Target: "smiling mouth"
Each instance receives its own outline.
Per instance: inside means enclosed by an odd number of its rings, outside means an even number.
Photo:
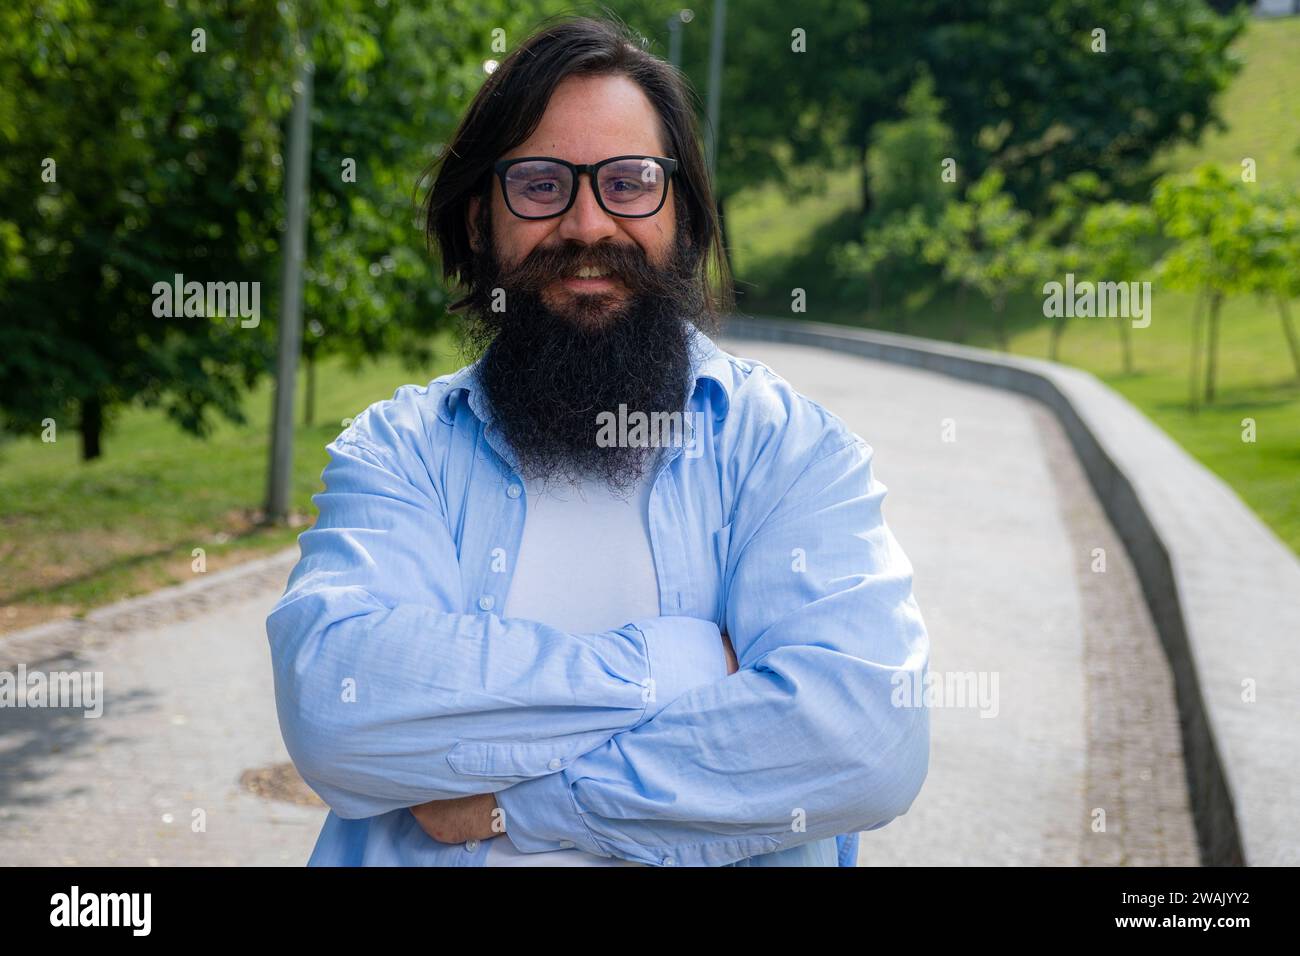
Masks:
[[[580,268],[573,273],[560,279],[561,285],[570,291],[590,293],[612,291],[619,285],[617,275],[610,270],[589,266]]]

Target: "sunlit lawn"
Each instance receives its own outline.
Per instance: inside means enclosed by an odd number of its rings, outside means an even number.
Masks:
[[[61,427],[53,444],[27,438],[0,445],[0,606],[0,630],[12,628],[193,578],[193,548],[204,548],[207,572],[293,543],[314,512],[310,497],[321,488],[320,474],[328,458],[324,447],[341,429],[341,422],[409,381],[421,384],[462,364],[451,337],[440,338],[436,367],[416,373],[406,372],[397,360],[387,360],[350,374],[336,361],[323,362],[318,374],[316,425],[295,427],[293,507],[299,516],[296,528],[267,528],[257,522],[265,498],[270,387],[267,383],[247,396],[245,407],[249,420],[243,427],[223,422],[206,441],[184,434],[157,410],[127,410],[105,438],[103,458],[90,463],[80,463],[78,437],[73,427]]]

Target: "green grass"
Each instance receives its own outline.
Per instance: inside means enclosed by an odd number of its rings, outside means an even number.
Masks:
[[[735,209],[728,208],[728,214],[732,219],[727,230],[731,248],[732,263],[738,275],[752,275],[765,264],[785,260],[791,248],[803,248],[809,243],[824,240],[831,224],[859,202],[861,191],[861,171],[853,166],[824,178],[825,191],[800,200],[794,210],[786,197],[786,191],[777,184],[767,184],[760,188],[748,190],[734,202]],[[797,218],[790,214],[797,209]]]
[[[1181,146],[1158,158],[1156,169],[1184,171],[1206,161],[1219,163],[1231,171],[1240,171],[1242,160],[1248,157],[1256,161],[1257,181],[1262,185],[1300,182],[1300,17],[1251,21],[1233,51],[1246,62],[1242,71],[1219,101],[1220,114],[1229,126],[1225,131],[1208,130],[1199,144]]]
[[[294,527],[269,527],[259,523],[266,482],[270,385],[266,383],[246,396],[247,425],[220,424],[206,441],[184,434],[157,410],[127,409],[105,438],[103,457],[90,463],[79,462],[79,439],[73,428],[62,426],[53,444],[26,437],[0,446],[0,629],[10,629],[50,617],[80,613],[96,605],[193,578],[191,549],[204,548],[208,571],[292,544],[315,513],[309,498],[321,488],[320,475],[328,459],[324,446],[342,429],[342,422],[407,382],[423,383],[463,364],[451,335],[438,339],[436,367],[417,373],[406,372],[397,360],[385,360],[350,374],[336,359],[323,362],[318,372],[316,425],[295,427],[292,506],[297,515]]]

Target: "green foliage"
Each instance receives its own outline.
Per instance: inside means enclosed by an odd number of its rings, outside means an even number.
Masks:
[[[271,3],[242,2],[227,19],[201,14],[198,4],[165,4],[136,0],[110,4],[30,1],[7,7],[0,28],[0,60],[6,73],[0,98],[0,220],[17,226],[27,266],[0,279],[0,312],[11,318],[0,327],[0,415],[7,427],[33,434],[47,416],[66,426],[78,413],[93,435],[114,407],[136,398],[158,405],[190,431],[204,431],[208,406],[237,419],[239,390],[254,377],[265,353],[265,330],[240,328],[237,320],[154,317],[152,286],[179,273],[202,280],[248,282],[268,279],[267,252],[274,252],[274,197],[279,175],[271,160],[275,145],[265,104],[275,90],[271,74],[239,68],[273,54],[272,39],[263,28],[275,9]],[[192,53],[192,29],[206,29],[208,53]],[[58,176],[54,182],[43,181],[46,168]]]
[[[924,246],[934,225],[957,186],[941,176],[942,164],[951,151],[951,132],[941,119],[942,103],[934,96],[932,79],[926,74],[921,75],[903,100],[903,119],[877,125],[868,159],[868,174],[880,187],[860,241],[846,243],[835,251],[832,262],[837,274],[845,281],[844,295],[855,296],[864,281],[869,285],[872,311],[880,308],[887,282],[916,286]]]
[[[1136,281],[1146,272],[1151,262],[1149,243],[1157,234],[1158,228],[1152,209],[1147,205],[1115,201],[1090,207],[1084,215],[1080,230],[1085,260],[1093,274],[1110,281]]]
[[[427,363],[429,334],[447,320],[438,278],[427,258],[413,200],[418,177],[483,77],[493,27],[517,40],[551,3],[482,3],[471,0],[425,0],[380,4],[364,0],[328,0],[307,4],[242,0],[219,6],[192,0],[116,0],[23,0],[0,11],[0,152],[0,312],[24,319],[0,325],[0,427],[33,435],[46,417],[81,431],[92,456],[103,424],[131,401],[161,407],[187,432],[207,435],[216,415],[242,421],[240,394],[268,368],[274,349],[283,220],[284,128],[301,62],[309,56],[315,65],[308,231],[305,351],[341,353],[354,363],[390,351]],[[245,329],[237,319],[153,315],[153,286],[178,274],[190,282],[260,282],[261,325]],[[343,159],[356,160],[356,182],[343,182]],[[42,181],[45,159],[57,162],[57,181]]]
[[[1032,228],[1030,214],[1017,207],[1012,196],[1004,190],[1005,179],[999,171],[991,170],[972,185],[964,199],[950,203],[944,210],[925,247],[925,254],[930,261],[942,264],[944,278],[964,288],[974,288],[990,300],[994,310],[1000,345],[1007,346],[1002,314],[1007,298],[1050,271],[1050,258],[1042,239]]]
[[[941,174],[941,163],[953,153],[953,134],[942,118],[943,104],[935,95],[933,78],[924,70],[902,101],[902,116],[899,120],[877,123],[872,134],[872,143],[867,162],[868,176],[876,184],[871,219],[881,223],[896,214],[919,210],[924,221],[933,222],[954,191],[954,183],[945,181]]]
[[[816,184],[816,176],[798,176],[801,168],[839,168],[846,153],[865,161],[876,125],[902,115],[900,100],[922,69],[934,78],[935,93],[945,104],[944,118],[954,133],[955,159],[972,181],[993,165],[1001,168],[1020,206],[1036,213],[1046,209],[1049,186],[1078,171],[1095,170],[1107,181],[1125,189],[1141,187],[1149,157],[1163,147],[1195,140],[1216,118],[1211,104],[1239,67],[1228,48],[1246,21],[1245,14],[1218,17],[1200,0],[916,0],[865,3],[860,0],[805,0],[795,18],[782,0],[750,0],[741,10],[733,5],[727,25],[720,184],[723,195],[770,180]],[[705,90],[709,15],[702,13],[685,31],[685,64],[700,90]],[[865,214],[876,191],[891,185],[868,176],[861,211]],[[796,26],[807,30],[807,52],[791,51],[791,32]],[[1092,29],[1106,29],[1106,52],[1092,52]]]
[[[1079,171],[1092,170],[1118,190],[1144,191],[1149,157],[1166,144],[1194,140],[1216,119],[1211,104],[1241,66],[1228,48],[1247,22],[1244,11],[1225,18],[1215,14],[1200,0],[1171,0],[1157,4],[1141,0],[1000,0],[993,2],[957,3],[936,0],[906,6],[910,14],[934,23],[919,47],[935,77],[956,137],[961,165],[975,176],[995,165],[1006,175],[1008,188],[1024,208],[1039,214],[1047,209],[1050,187]]]
[[[1159,265],[1160,278],[1171,288],[1222,296],[1243,290],[1250,267],[1250,243],[1240,232],[1241,225],[1250,219],[1252,204],[1239,180],[1229,177],[1216,165],[1206,164],[1187,175],[1165,177],[1157,184],[1152,202],[1164,234],[1176,241]]]

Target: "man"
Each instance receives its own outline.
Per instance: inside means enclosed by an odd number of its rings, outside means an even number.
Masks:
[[[282,735],[301,774],[331,807],[311,865],[855,865],[857,831],[882,826],[909,808],[928,771],[929,723],[925,708],[894,706],[893,687],[925,675],[929,641],[911,590],[912,569],[880,514],[886,488],[872,476],[872,449],[830,412],[796,392],[769,368],[722,352],[702,330],[715,328],[727,277],[688,93],[676,73],[603,20],[569,19],[534,34],[489,77],[445,151],[427,202],[428,228],[448,276],[465,284],[470,336],[486,348],[474,364],[370,406],[330,447],[316,525],[300,537],[302,556],[268,622]]]

